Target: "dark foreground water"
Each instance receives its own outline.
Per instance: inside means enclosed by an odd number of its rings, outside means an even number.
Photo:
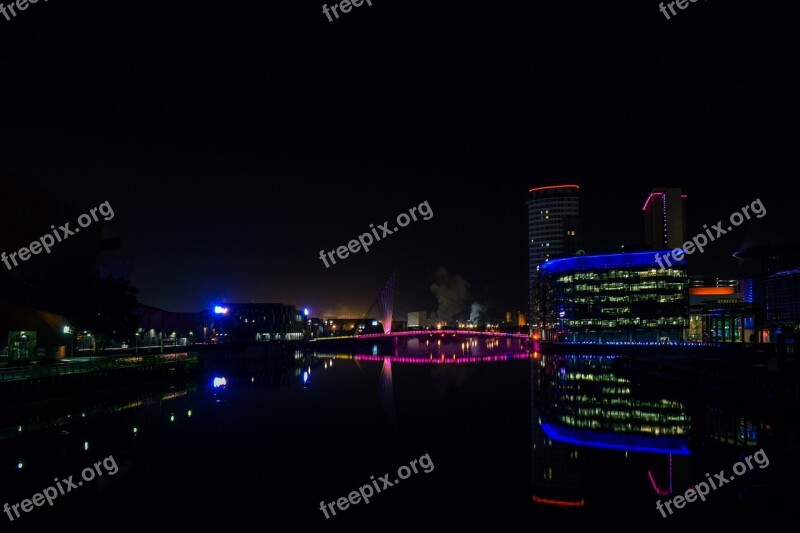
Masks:
[[[302,356],[291,366],[254,361],[216,368],[197,378],[107,393],[44,401],[35,405],[4,407],[0,419],[0,503],[17,504],[71,476],[77,487],[26,513],[0,514],[4,531],[70,523],[84,529],[217,528],[336,525],[375,529],[402,523],[421,527],[490,524],[505,528],[515,523],[535,527],[545,518],[565,525],[590,522],[650,527],[708,516],[764,521],[797,508],[798,428],[791,414],[732,413],[712,400],[682,399],[680,392],[655,392],[614,374],[613,358],[527,354],[495,356],[509,346],[454,344],[408,350],[416,355],[386,360],[372,355]],[[733,465],[763,449],[743,474],[662,519],[656,505],[723,471],[726,479],[734,475]],[[331,503],[366,485],[372,493],[369,504],[360,501],[326,519],[319,502]],[[79,484],[84,469],[102,460],[92,475],[96,479]],[[391,487],[378,480],[386,475]]]

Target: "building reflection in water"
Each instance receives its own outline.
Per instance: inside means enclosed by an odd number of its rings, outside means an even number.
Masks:
[[[597,487],[588,487],[591,480],[587,473],[614,465],[614,478],[606,481],[624,493],[626,487],[649,498],[670,493],[679,470],[684,478],[688,467],[688,442],[691,420],[683,403],[667,398],[637,393],[631,382],[616,375],[612,370],[613,356],[591,356],[547,355],[535,352],[531,362],[532,432],[532,479],[533,501],[540,505],[584,507],[597,495]]]

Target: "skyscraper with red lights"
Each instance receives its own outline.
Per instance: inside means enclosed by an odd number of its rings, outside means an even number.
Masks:
[[[558,184],[535,187],[529,190],[530,196],[527,202],[528,214],[529,282],[529,322],[532,332],[539,327],[540,307],[536,294],[538,266],[552,258],[574,255],[577,251],[580,243],[579,204],[579,185],[571,184]]]
[[[654,188],[645,202],[643,209],[645,216],[645,244],[653,250],[682,248],[685,241],[685,212],[684,205],[686,196],[680,188]]]

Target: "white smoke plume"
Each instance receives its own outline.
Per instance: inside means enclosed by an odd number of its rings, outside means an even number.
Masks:
[[[461,276],[457,274],[451,275],[444,267],[439,267],[435,274],[435,281],[431,286],[431,290],[437,298],[438,306],[437,312],[438,318],[450,322],[454,321],[455,317],[465,306],[469,299],[468,291],[470,284]]]
[[[469,322],[473,324],[478,324],[480,320],[482,314],[486,312],[486,307],[477,302],[473,302],[471,307],[471,311],[470,315]]]

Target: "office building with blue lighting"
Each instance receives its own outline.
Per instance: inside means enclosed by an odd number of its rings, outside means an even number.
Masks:
[[[540,265],[537,272],[537,281],[542,298],[543,339],[555,342],[673,342],[686,340],[688,327],[688,280],[685,260],[672,261],[672,267],[661,269],[655,260],[655,251],[646,252],[581,256],[550,260]],[[658,254],[668,254],[669,250],[661,250]]]
[[[304,314],[294,306],[277,303],[227,303],[222,305],[216,305],[212,309],[202,312],[203,336],[206,342],[218,343],[238,341],[251,342],[255,341],[260,342],[296,340],[303,339],[309,329],[306,323],[308,319]]]
[[[779,352],[794,353],[800,330],[800,242],[776,246],[762,246],[738,250],[732,255],[739,260],[739,294],[742,305],[750,304],[753,308],[754,324],[753,339],[748,335],[746,340],[767,343],[776,343],[780,345]]]

